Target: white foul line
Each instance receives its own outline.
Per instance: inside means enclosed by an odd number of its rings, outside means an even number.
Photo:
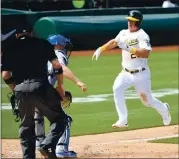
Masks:
[[[112,142],[102,143],[96,145],[99,145],[114,144],[121,143],[133,143],[140,142],[149,141],[163,139],[171,138],[175,137],[179,137],[179,134],[175,134],[173,135],[166,136],[156,137],[148,138],[140,139],[128,140],[124,140]]]

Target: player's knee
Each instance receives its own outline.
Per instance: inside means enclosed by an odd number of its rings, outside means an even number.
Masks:
[[[151,105],[151,100],[143,93],[141,93],[140,96],[142,102],[145,106],[150,107]]]

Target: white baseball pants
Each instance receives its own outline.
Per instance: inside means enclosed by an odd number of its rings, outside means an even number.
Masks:
[[[163,116],[167,115],[168,111],[168,110],[167,106],[157,99],[151,96],[151,87],[150,70],[148,69],[134,74],[132,74],[130,73],[123,70],[123,71],[119,73],[114,82],[113,88],[114,100],[117,112],[119,117],[119,121],[122,123],[128,123],[128,112],[125,100],[124,94],[125,90],[132,86],[136,89],[136,91],[142,102],[145,106],[149,106],[154,108],[155,109],[159,112],[161,116]]]

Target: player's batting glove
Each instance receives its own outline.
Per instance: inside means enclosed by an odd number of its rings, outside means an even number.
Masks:
[[[94,53],[92,57],[92,61],[94,58],[95,56],[97,61],[101,53],[101,48],[99,47]]]

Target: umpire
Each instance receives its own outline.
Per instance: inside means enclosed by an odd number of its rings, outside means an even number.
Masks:
[[[2,57],[2,66],[1,64],[2,77],[5,82],[11,89],[14,92],[17,104],[19,108],[19,114],[21,121],[19,129],[19,134],[20,142],[22,149],[24,159],[35,159],[35,133],[34,110],[36,106],[42,113],[50,122],[50,132],[46,137],[41,144],[40,149],[41,153],[46,157],[54,154],[55,155],[54,151],[57,143],[59,139],[62,135],[68,122],[68,117],[62,109],[60,102],[64,98],[63,77],[63,71],[61,66],[57,59],[57,57],[54,52],[53,46],[46,40],[37,38],[32,36],[32,28],[28,24],[24,24],[21,28],[16,30],[16,38],[7,49],[4,50]],[[49,61],[53,64],[54,72],[58,80],[58,83],[56,89],[51,85],[49,84],[47,74],[47,62]]]

